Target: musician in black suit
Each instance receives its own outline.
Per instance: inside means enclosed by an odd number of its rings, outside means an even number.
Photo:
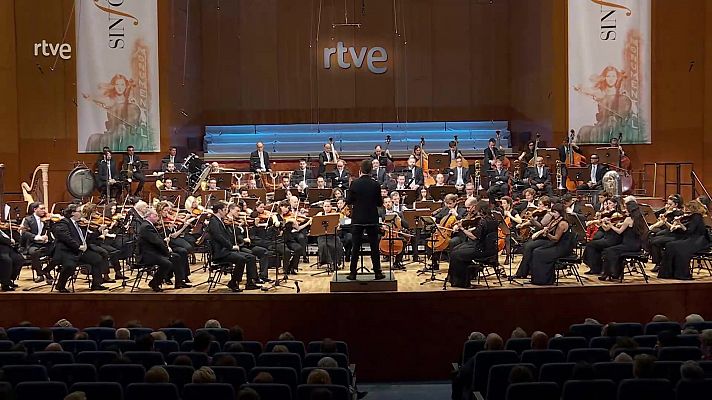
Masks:
[[[332,188],[338,188],[343,189],[348,187],[350,178],[350,173],[345,167],[345,161],[340,159],[337,163],[336,169],[332,178]]]
[[[599,159],[597,154],[592,154],[590,157],[590,164],[588,168],[588,173],[583,177],[588,180],[577,188],[579,190],[598,190],[602,189],[602,181],[603,177],[608,170],[608,169],[605,165],[599,164]]]
[[[372,170],[371,174],[372,178],[382,186],[389,180],[385,168],[381,167],[378,159],[372,159]]]
[[[13,281],[13,276],[18,275],[24,261],[24,259],[20,253],[15,249],[15,240],[8,235],[4,231],[0,230],[0,291],[13,291],[17,286]]]
[[[393,159],[388,148],[384,151],[380,145],[376,145],[374,149],[374,153],[372,153],[371,158],[379,161],[380,165],[385,168],[389,162],[393,162]]]
[[[380,255],[378,251],[379,239],[379,227],[378,208],[383,206],[383,200],[380,185],[371,178],[372,164],[371,160],[362,160],[360,168],[360,177],[351,183],[346,201],[352,211],[352,231],[353,239],[350,266],[349,280],[356,280],[357,266],[361,250],[361,246],[364,230],[368,236],[369,243],[371,250],[371,258],[375,279],[384,279],[380,264]]]
[[[179,170],[181,166],[183,160],[177,156],[177,148],[173,146],[169,148],[169,152],[166,156],[162,158],[161,163],[161,170],[165,172],[167,168],[167,164],[170,162],[174,164],[177,170]]]
[[[184,281],[185,277],[180,254],[174,253],[167,243],[170,237],[167,239],[160,235],[155,225],[159,221],[160,217],[154,209],[148,209],[145,216],[138,229],[138,261],[143,264],[152,265],[157,265],[158,269],[154,274],[152,279],[149,283],[149,287],[155,292],[162,292],[161,285],[167,276],[171,271],[175,276],[175,289],[192,287]]]
[[[297,169],[292,173],[290,185],[297,188],[301,195],[300,197],[305,197],[306,191],[305,189],[308,187],[309,180],[313,179],[313,177],[311,169],[307,167],[307,163],[305,159],[300,159],[299,164],[299,169]]]
[[[134,180],[138,182],[137,190],[134,192],[134,196],[138,196],[142,191],[143,187],[145,183],[145,177],[141,169],[141,160],[139,156],[135,154],[135,150],[134,146],[127,146],[127,152],[122,161],[122,171],[130,171],[131,174],[126,173],[129,180],[129,186],[128,190],[130,191],[130,180]]]
[[[450,141],[448,145],[449,147],[450,148],[443,153],[449,155],[449,159],[451,162],[456,160],[459,157],[463,157],[463,156],[462,152],[458,149],[457,148],[457,143],[454,141]]]
[[[39,260],[44,256],[50,255],[52,245],[48,231],[49,227],[49,221],[41,221],[46,215],[46,206],[38,202],[34,202],[29,205],[28,210],[29,214],[24,218],[21,224],[25,229],[21,235],[21,246],[24,250],[24,253],[30,257],[32,268],[36,274],[35,282],[39,283],[47,279],[48,283],[52,284],[52,278],[49,271],[41,271],[42,262]]]
[[[74,272],[77,264],[85,264],[89,266],[92,277],[91,290],[107,290],[102,284],[102,277],[108,270],[108,261],[98,253],[88,248],[86,241],[87,233],[77,224],[81,217],[80,207],[76,204],[70,204],[63,213],[65,217],[53,225],[53,234],[55,238],[55,245],[53,253],[53,262],[62,266],[56,284],[59,293],[69,293],[65,285]]]
[[[448,185],[454,185],[460,190],[470,181],[471,177],[471,173],[469,169],[462,166],[462,162],[463,160],[461,156],[456,158],[456,167],[451,169],[448,175]]]
[[[335,151],[330,143],[326,143],[323,147],[323,151],[319,155],[319,161],[318,176],[324,176],[326,165],[330,163],[335,163],[337,160],[337,156]]]
[[[406,183],[412,190],[424,184],[424,176],[422,168],[416,166],[416,161],[415,157],[411,155],[408,159],[408,163],[406,171]]]
[[[255,151],[251,152],[250,157],[250,171],[258,173],[263,172],[267,172],[271,171],[270,166],[269,158],[269,154],[264,151],[264,144],[261,142],[257,142]]]
[[[500,154],[498,149],[496,147],[496,138],[490,138],[488,142],[488,147],[484,149],[484,164],[486,169],[491,169],[494,167],[494,163]]]
[[[112,153],[108,151],[104,154],[104,158],[99,163],[97,178],[97,183],[101,193],[109,198],[117,198],[121,192],[121,184],[119,181],[119,176],[115,160],[112,159]],[[109,186],[110,193],[106,193],[107,186]]]
[[[551,186],[551,181],[550,172],[548,166],[544,165],[543,157],[537,157],[535,166],[527,169],[527,179],[531,188],[538,192],[544,192],[550,196],[554,194]]]
[[[489,177],[488,197],[497,199],[508,194],[509,188],[509,171],[503,167],[501,159],[496,159],[493,170],[488,171]]]

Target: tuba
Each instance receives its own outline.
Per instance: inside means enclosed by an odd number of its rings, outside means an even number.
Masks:
[[[622,193],[621,175],[616,171],[612,170],[605,173],[602,180],[603,191],[607,193],[612,196],[620,196]]]

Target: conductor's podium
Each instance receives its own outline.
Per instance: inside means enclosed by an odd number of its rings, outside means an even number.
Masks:
[[[386,271],[383,272],[387,278],[380,280],[374,280],[374,273],[365,273],[357,275],[357,279],[352,281],[347,279],[348,271],[339,271],[338,274],[334,274],[330,283],[330,292],[373,292],[398,291],[397,281],[391,271]]]

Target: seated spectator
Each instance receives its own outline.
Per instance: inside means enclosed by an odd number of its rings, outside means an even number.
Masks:
[[[327,354],[337,353],[338,352],[338,348],[336,342],[330,338],[324,338],[322,341],[320,348],[321,352]]]
[[[503,350],[504,346],[503,339],[498,334],[494,333],[490,333],[487,337],[485,343],[484,349],[487,350]]]
[[[192,383],[216,383],[216,376],[213,370],[210,367],[204,366],[194,371],[192,378]]]
[[[655,378],[654,373],[654,365],[656,358],[650,355],[646,354],[640,354],[635,356],[633,364],[633,374],[635,378]]]
[[[700,347],[702,351],[702,360],[712,360],[712,329],[706,329],[702,331],[699,337],[700,343],[701,341]]]
[[[143,327],[140,321],[138,320],[131,320],[126,323],[126,328],[141,328]]]
[[[317,364],[317,367],[322,368],[336,368],[338,367],[338,363],[335,359],[331,357],[325,356],[320,359]]]
[[[36,340],[53,340],[53,334],[51,330],[47,328],[41,328],[37,334],[36,338],[38,339]]]
[[[611,348],[609,352],[610,356],[614,357],[617,350],[620,349],[636,349],[639,347],[637,342],[636,342],[631,338],[622,336],[616,338],[616,342]]]
[[[697,314],[689,314],[689,315],[685,317],[685,324],[698,323],[704,322],[705,321],[703,317],[701,315]]]
[[[512,332],[511,334],[511,338],[527,338],[528,336],[526,332],[520,327],[516,327]]]
[[[64,397],[64,400],[87,400],[86,393],[81,391],[75,391],[68,394],[68,395]]]
[[[660,314],[656,314],[652,319],[651,322],[668,322],[670,321],[668,317],[664,315]]]
[[[621,352],[615,357],[613,361],[619,363],[628,363],[628,362],[632,363],[633,361],[632,357],[628,354],[624,352]]]
[[[145,373],[144,380],[145,383],[169,383],[169,375],[165,368],[161,366],[153,366]]]
[[[120,328],[116,330],[116,339],[119,340],[130,340],[130,331],[126,328]]]
[[[162,331],[153,331],[155,332],[151,332],[150,336],[155,340],[153,341],[163,340],[167,340],[167,335]]]
[[[63,349],[59,342],[58,343],[54,342],[47,345],[44,351],[56,351],[60,352],[64,350]]]
[[[475,332],[471,332],[469,336],[468,335],[468,340],[485,340],[486,337],[485,336],[483,333],[476,331]]]
[[[531,341],[531,349],[536,350],[544,350],[548,349],[548,344],[549,338],[547,334],[541,331],[536,331],[532,334]]]
[[[596,319],[592,318],[587,318],[584,320],[584,324],[591,325],[602,325]]]
[[[221,326],[220,322],[214,319],[210,319],[205,322],[204,328],[221,328]]]
[[[143,335],[135,340],[135,347],[136,351],[153,351],[154,349],[154,340],[152,335]]]
[[[325,384],[323,385],[331,384],[331,379],[329,374],[325,370],[321,369],[313,369],[309,374],[307,380],[307,384]]]
[[[244,347],[242,344],[238,343],[229,343],[229,344],[225,346],[224,351],[227,352],[245,352]]]
[[[194,336],[193,345],[193,351],[198,352],[206,353],[209,351],[211,340],[212,342],[212,336],[206,332],[199,332]]]
[[[292,341],[296,340],[294,336],[290,332],[286,331],[279,335],[278,340],[283,341]]]
[[[175,319],[171,321],[171,323],[166,327],[171,328],[187,328],[186,324],[181,320],[179,319]]]
[[[524,366],[520,365],[516,365],[511,369],[508,380],[510,384],[520,383],[533,382],[534,378],[531,370]]]
[[[256,383],[274,383],[274,379],[272,375],[268,372],[260,372],[254,377],[253,382]]]
[[[73,338],[75,340],[88,340],[89,338],[88,334],[85,332],[81,331],[76,333],[75,334]]]
[[[700,381],[705,379],[705,373],[701,366],[697,362],[690,360],[683,362],[680,368],[681,378],[685,380],[700,380]]]
[[[243,388],[237,393],[236,400],[260,400],[260,396],[259,395],[254,389],[250,388]]]
[[[272,350],[273,353],[289,353],[289,350],[287,346],[283,345],[275,345]]]
[[[35,325],[30,321],[24,320],[26,321],[22,321],[18,324],[16,325],[19,327],[34,327]]]
[[[587,362],[580,361],[573,367],[571,379],[578,380],[588,380],[597,379],[592,365]]]
[[[216,357],[213,361],[213,365],[218,366],[238,366],[236,359],[231,355],[222,355],[218,357]]]
[[[656,336],[658,337],[656,345],[656,348],[669,347],[676,345],[677,338],[677,334],[671,331],[662,331]]]
[[[243,341],[244,339],[244,332],[242,328],[238,325],[235,325],[229,329],[228,334],[228,341]]]
[[[56,327],[72,327],[72,326],[71,322],[64,318],[59,320],[53,325]]]
[[[178,365],[191,366],[192,368],[193,364],[191,358],[186,355],[179,355],[181,356],[177,356],[174,360],[173,365]]]
[[[317,388],[313,390],[312,390],[310,394],[309,400],[331,400],[333,399],[333,395],[331,391],[325,388]]]
[[[97,326],[100,327],[105,327],[114,328],[115,326],[115,322],[112,316],[108,315],[100,316],[100,320]]]

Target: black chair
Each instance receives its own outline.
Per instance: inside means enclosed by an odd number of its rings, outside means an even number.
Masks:
[[[39,351],[33,353],[30,357],[30,361],[33,363],[41,364],[48,368],[56,364],[70,364],[74,363],[74,358],[72,352],[62,351]]]
[[[166,334],[168,340],[176,340],[179,344],[186,340],[193,340],[193,333],[191,329],[187,328],[163,328],[159,329]]]
[[[473,357],[479,352],[483,350],[485,345],[485,340],[469,340],[464,343],[463,348],[461,363],[463,366],[469,359]]]
[[[488,278],[495,277],[500,287],[502,286],[501,273],[501,269],[499,264],[498,255],[488,257],[473,259],[469,268],[469,272],[472,279],[476,278],[476,285],[480,285],[480,281],[484,281],[486,288],[490,288],[489,282]],[[489,233],[488,235],[494,235],[494,233]],[[489,241],[489,237],[484,239]],[[496,238],[494,238],[495,242]]]
[[[247,383],[247,374],[245,369],[241,367],[231,366],[211,366],[216,376],[216,381],[219,383],[230,384],[237,393],[241,385]]]
[[[311,395],[314,390],[323,389],[331,393],[331,400],[350,400],[349,391],[347,388],[339,385],[328,385],[308,384],[304,384],[297,387],[297,400],[311,400]]]
[[[599,362],[605,362],[610,361],[609,351],[605,349],[597,348],[580,348],[576,349],[571,349],[567,356],[567,362],[575,362],[573,363],[584,361],[591,364]]]
[[[562,400],[592,400],[615,399],[617,387],[613,381],[605,379],[598,379],[594,380],[570,380],[564,383],[562,393]]]
[[[25,340],[42,340],[42,335],[41,328],[37,327],[11,327],[6,330],[7,335],[9,340],[15,343],[19,343]]]
[[[571,378],[576,363],[551,363],[542,365],[539,372],[539,382],[553,382],[561,386],[568,380]]]
[[[291,368],[300,373],[302,366],[302,361],[298,354],[290,353],[266,353],[261,353],[257,360],[257,366],[276,367],[286,367]]]
[[[182,400],[204,400],[208,399],[213,400],[233,400],[235,397],[235,391],[232,385],[225,383],[218,383],[196,384],[191,383],[185,385],[182,392]]]
[[[54,342],[60,342],[64,340],[72,340],[75,334],[79,332],[79,329],[72,327],[52,327],[48,328],[52,331],[53,337]]]
[[[208,333],[213,336],[214,340],[220,343],[220,345],[224,344],[228,339],[229,334],[229,330],[225,328],[201,328],[197,329],[195,333],[204,332]]]
[[[264,352],[268,353],[273,351],[275,345],[282,345],[286,346],[290,353],[294,353],[299,355],[303,359],[306,353],[304,343],[300,341],[270,341],[266,343]]]
[[[76,363],[83,363],[92,364],[98,368],[103,365],[111,363],[115,361],[117,357],[117,353],[110,351],[82,351],[75,357]]]
[[[601,330],[603,326],[599,324],[573,324],[569,326],[569,334],[566,336],[573,336],[586,337],[589,341],[593,338],[601,335]]]
[[[91,364],[58,364],[53,366],[49,370],[49,376],[52,381],[59,381],[64,383],[68,386],[78,382],[93,382],[97,381],[97,371],[95,366]]]
[[[99,350],[104,351],[109,351],[124,352],[131,351],[135,350],[136,345],[135,341],[131,340],[104,339],[106,340],[101,341],[99,345]]]
[[[644,332],[645,335],[656,335],[664,331],[671,331],[678,334],[681,330],[681,325],[677,322],[650,322],[645,325]]]
[[[224,344],[223,348],[228,349],[232,343],[236,343],[240,344],[245,352],[248,352],[253,354],[256,359],[263,351],[263,347],[262,343],[255,341],[229,341]]]
[[[616,344],[616,337],[606,336],[598,336],[590,339],[589,346],[591,348],[601,348],[609,350]]]
[[[681,346],[674,347],[664,347],[659,349],[658,354],[658,361],[679,361],[696,360],[700,360],[702,356],[702,353],[699,347]]]
[[[168,372],[169,376],[169,382],[174,384],[181,392],[184,385],[192,382],[192,376],[194,372],[194,368],[190,366],[178,365],[167,365],[162,367]]]
[[[303,368],[301,375],[301,382],[307,382],[308,377],[311,372],[316,369],[321,369],[327,372],[331,379],[332,384],[350,387],[352,382],[351,378],[351,374],[349,370],[345,368],[319,368],[309,367],[307,368]]]
[[[318,363],[322,358],[326,357],[330,357],[334,359],[337,363],[339,367],[344,368],[348,368],[348,360],[345,354],[337,353],[328,353],[330,354],[322,353],[308,353],[304,360],[304,367],[316,367]]]
[[[555,280],[555,285],[558,286],[561,277],[572,276],[575,278],[576,282],[582,286],[584,286],[584,282],[579,273],[579,267],[582,262],[581,257],[574,253],[564,257],[559,258],[554,262]]]
[[[27,356],[25,352],[0,352],[0,367],[4,367],[6,365],[21,365],[27,363]]]
[[[704,321],[700,322],[686,323],[683,328],[692,328],[696,329],[699,333],[706,329],[712,329],[712,321]]]
[[[570,349],[584,348],[588,348],[588,343],[586,337],[575,337],[554,337],[549,340],[548,349],[560,350],[566,355]]]
[[[141,365],[147,370],[154,366],[159,365],[164,365],[164,358],[162,353],[154,351],[128,351],[124,353],[124,357],[130,360],[132,363]]]
[[[247,371],[251,370],[256,364],[255,358],[253,354],[248,352],[218,352],[213,357],[213,361],[223,356],[229,356],[233,357],[236,361],[237,365],[243,368]]]
[[[63,400],[67,393],[67,386],[61,382],[23,382],[18,384],[16,388],[15,387],[16,400],[36,400],[40,399],[45,400]]]
[[[620,382],[618,389],[618,399],[633,400],[669,400],[674,399],[673,389],[671,383],[665,379],[627,379]]]
[[[648,254],[642,250],[637,252],[623,253],[620,257],[620,261],[623,267],[623,270],[618,281],[622,282],[626,273],[629,275],[640,274],[642,275],[646,284],[650,282],[649,281],[645,268],[645,266],[649,259]]]
[[[219,342],[215,341],[211,341],[209,346],[208,353],[211,356],[221,351],[221,347]],[[180,346],[180,351],[184,352],[188,352],[193,351],[193,340],[187,340],[182,342]]]
[[[191,359],[194,368],[197,369],[203,366],[209,365],[209,359],[208,355],[204,353],[194,352],[174,352],[169,354],[166,360],[168,364],[173,364],[175,360],[178,356],[184,355]]]
[[[532,373],[532,376],[536,376],[536,367],[532,364],[498,364],[500,365],[495,365],[490,368],[486,392],[482,394],[485,395],[487,400],[504,400],[506,396],[506,391],[509,385],[509,376],[512,369],[516,366],[523,366],[529,368]]]
[[[83,330],[89,337],[89,339],[99,343],[104,340],[116,340],[116,329],[108,327],[88,327]]]
[[[486,394],[487,386],[486,386],[489,379],[489,372],[491,367],[495,365],[506,364],[515,364],[520,362],[519,356],[516,352],[509,350],[498,350],[492,351],[487,350],[479,352],[475,356],[474,363],[474,373],[472,383],[472,391],[479,391]]]
[[[307,344],[306,353],[319,353],[323,352],[322,348],[321,348],[323,341],[312,341]],[[348,358],[349,353],[348,346],[346,342],[342,341],[334,341],[338,353],[345,354]]]
[[[550,382],[532,382],[530,383],[519,383],[510,385],[507,390],[506,396],[506,400],[529,400],[533,399],[542,400],[559,400],[560,391],[557,384]]]
[[[681,373],[680,368],[683,362],[681,361],[655,361],[653,368],[653,374],[655,378],[668,379],[672,385],[676,385],[681,378]]]
[[[171,353],[180,351],[180,347],[178,342],[174,340],[158,340],[154,342],[154,349],[159,352],[163,354],[164,357]]]
[[[14,387],[21,382],[28,382],[49,381],[46,368],[41,365],[7,365],[2,368],[4,375],[4,380],[10,383]]]
[[[645,354],[657,357],[657,350],[653,348],[647,347],[640,347],[636,348],[617,348],[614,352],[613,359],[621,353],[625,353],[629,355],[633,358],[637,355],[641,354]]]
[[[63,340],[59,343],[65,351],[69,351],[76,355],[80,352],[87,351],[97,351],[98,347],[96,342],[89,340]]]
[[[144,382],[144,378],[146,370],[141,364],[108,364],[99,368],[99,381],[106,382],[115,382],[121,384],[123,388],[132,383],[139,383]]]
[[[274,383],[270,384],[249,383],[242,386],[242,388],[250,388],[256,391],[259,395],[261,400],[292,400],[292,391],[289,385]]]
[[[531,338],[511,338],[506,341],[505,350],[511,350],[515,351],[519,354],[526,350],[531,350]]]
[[[656,347],[658,339],[657,335],[638,335],[631,338],[641,347],[648,347],[652,348]]]
[[[701,399],[705,398],[712,393],[712,379],[705,379],[703,380],[681,380],[677,383],[675,391],[676,393],[676,399],[680,400]]]
[[[154,330],[151,328],[139,327],[136,327],[132,328],[128,328],[130,332],[130,339],[135,340],[143,336],[150,335]]]
[[[675,341],[677,346],[689,346],[696,347],[700,345],[699,335],[693,334],[686,334],[682,335],[682,334],[677,336]]]
[[[125,392],[125,399],[138,400],[154,400],[158,399],[165,400],[179,400],[179,395],[177,387],[171,383],[134,383],[127,386]]]
[[[698,361],[698,365],[704,370],[705,374],[705,378],[712,378],[712,361]]]
[[[612,380],[616,385],[621,381],[625,379],[633,379],[633,367],[632,363],[610,362],[601,362],[593,364],[594,373],[598,379],[605,379]]]
[[[142,280],[148,280],[148,277],[154,275],[158,270],[158,266],[154,264],[147,264],[140,262],[136,261],[136,256],[132,256],[129,262],[130,270],[135,274],[134,278],[124,282],[131,283],[131,288],[130,292],[132,293],[138,289],[140,284]]]
[[[6,352],[10,350],[15,344],[15,343],[10,340],[0,340],[0,352]]]
[[[70,389],[71,392],[79,391],[84,392],[89,400],[97,399],[106,400],[123,400],[123,389],[120,384],[113,382],[79,382],[72,385]]]
[[[638,323],[611,323],[608,328],[609,332],[608,336],[625,336],[632,337],[644,334],[643,333],[643,328],[642,324]]]
[[[28,356],[29,355],[37,351],[44,351],[47,346],[54,342],[51,340],[24,340],[19,343],[24,345],[27,351]]]
[[[563,352],[560,350],[547,349],[549,350],[526,350],[522,352],[521,359],[521,363],[530,363],[535,365],[538,370],[542,365],[550,363],[562,363],[566,361],[566,358]]]
[[[299,375],[294,369],[285,367],[263,367],[257,366],[248,372],[248,381],[252,383],[259,372],[268,372],[273,378],[275,383],[284,384],[288,385],[293,392],[296,393],[296,387],[298,384]]]

